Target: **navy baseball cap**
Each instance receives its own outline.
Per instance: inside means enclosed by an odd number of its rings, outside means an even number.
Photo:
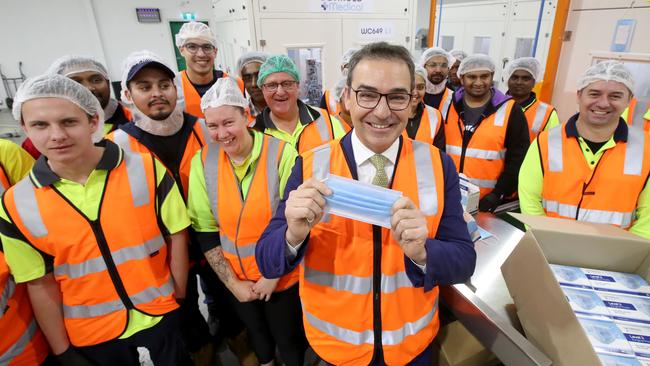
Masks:
[[[173,70],[168,67],[162,63],[152,60],[147,60],[149,61],[142,62],[135,65],[129,70],[126,80],[127,83],[131,81],[137,74],[138,72],[147,67],[153,67],[158,69],[164,72],[173,80],[176,76]]]

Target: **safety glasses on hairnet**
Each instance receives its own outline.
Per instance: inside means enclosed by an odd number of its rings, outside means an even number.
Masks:
[[[401,111],[405,109],[409,106],[412,96],[413,95],[405,92],[387,93],[380,93],[374,91],[350,88],[351,90],[355,92],[357,104],[361,107],[367,109],[373,109],[377,107],[382,97],[385,97],[388,106],[391,111]]]
[[[210,54],[215,52],[216,48],[211,44],[204,44],[200,45],[193,43],[188,43],[182,47],[192,54],[196,54],[200,48],[205,54]]]

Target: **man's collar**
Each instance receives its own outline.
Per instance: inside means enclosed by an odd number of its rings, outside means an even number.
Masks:
[[[520,105],[524,110],[525,111],[532,106],[532,105],[536,100],[537,102],[536,93],[532,91],[531,91],[527,99],[523,101]],[[505,94],[506,96],[510,96],[511,98],[511,95],[508,90]]]
[[[95,169],[110,170],[118,166],[123,159],[123,152],[114,142],[105,139],[95,144],[95,145],[105,148],[102,156]],[[48,186],[53,184],[61,179],[50,167],[45,156],[41,155],[34,165],[30,176],[35,185],[39,187]]]
[[[357,166],[361,165],[363,163],[375,154],[375,153],[363,144],[359,138],[357,134],[357,130],[353,129],[351,133],[351,143],[353,151]],[[393,164],[395,164],[397,159],[397,154],[399,150],[399,146],[400,142],[398,137],[391,145],[390,147],[380,154],[386,158]]]
[[[619,117],[619,121],[617,127],[614,132],[613,137],[616,142],[627,142],[628,132],[628,127],[623,118]],[[566,122],[565,131],[568,137],[573,137],[577,138],[580,137],[577,128],[576,124],[579,116],[579,112],[574,115]]]
[[[299,122],[304,125],[306,125],[316,120],[320,117],[320,112],[309,106],[300,100],[297,100],[298,107],[299,113]],[[271,118],[270,114],[271,112],[269,107],[266,107],[262,113],[262,119],[265,128],[273,129],[277,129]]]

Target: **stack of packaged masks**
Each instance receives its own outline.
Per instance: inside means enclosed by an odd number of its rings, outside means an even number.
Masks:
[[[600,359],[604,366],[622,365],[650,366],[650,286],[645,279],[635,274],[631,274],[551,264],[551,268],[567,299]]]

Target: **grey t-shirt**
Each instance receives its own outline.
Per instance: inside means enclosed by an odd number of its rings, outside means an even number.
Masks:
[[[463,120],[465,126],[474,126],[479,120],[489,101],[485,104],[481,106],[473,108],[468,106],[463,99],[464,122]]]

